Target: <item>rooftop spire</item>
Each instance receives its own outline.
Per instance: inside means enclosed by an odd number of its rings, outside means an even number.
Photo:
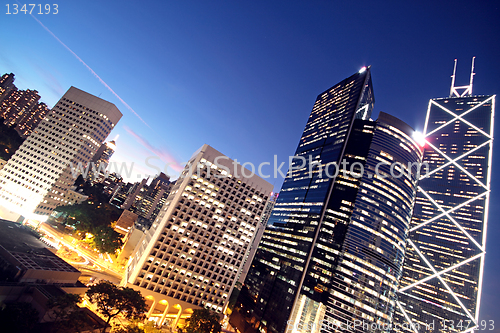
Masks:
[[[461,97],[468,96],[472,95],[473,80],[474,74],[475,76],[474,69],[474,65],[475,57],[473,57],[472,60],[470,79],[469,85],[463,86],[455,86],[456,71],[457,63],[457,59],[455,59],[454,64],[454,68],[452,76],[452,81],[450,91],[450,97]],[[463,90],[460,94],[459,90]]]

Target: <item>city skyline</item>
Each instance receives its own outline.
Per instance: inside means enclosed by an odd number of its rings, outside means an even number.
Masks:
[[[498,67],[494,59],[499,54],[497,45],[487,41],[498,35],[498,26],[493,19],[499,10],[485,5],[480,9],[464,2],[456,5],[435,4],[431,6],[403,5],[380,7],[373,5],[337,7],[318,3],[316,8],[303,4],[293,3],[285,7],[271,4],[255,6],[224,4],[222,9],[206,4],[191,5],[177,4],[159,8],[157,17],[149,7],[137,12],[138,24],[145,24],[135,32],[123,25],[133,20],[131,4],[125,4],[122,8],[100,7],[91,2],[85,6],[70,5],[60,6],[60,16],[36,17],[80,57],[136,111],[153,130],[141,122],[56,40],[30,16],[3,16],[0,27],[16,31],[13,35],[0,37],[3,47],[0,56],[0,74],[13,72],[17,76],[16,85],[21,89],[36,89],[51,107],[71,84],[116,104],[126,116],[110,137],[120,134],[114,159],[131,160],[129,154],[142,161],[153,151],[166,161],[186,162],[191,152],[203,143],[211,144],[233,158],[256,164],[270,160],[276,154],[285,161],[292,153],[304,124],[314,96],[352,72],[366,65],[371,65],[376,79],[377,106],[373,118],[381,110],[394,114],[415,128],[422,130],[428,98],[447,96],[454,58],[458,58],[458,82],[467,82],[471,57],[476,55],[476,76],[473,94],[494,94],[499,92]],[[499,252],[499,245],[488,242],[484,291],[494,287],[493,280],[500,262],[493,254]],[[178,126],[186,116],[206,126],[198,138],[188,134],[191,128]],[[482,309],[494,308],[500,299],[496,290],[492,295],[482,295],[491,301],[482,301]],[[84,21],[89,18],[98,18],[105,14],[112,16],[113,23],[99,23],[92,27]],[[342,16],[359,18],[360,23],[349,31]],[[498,183],[493,173],[492,202],[498,197]],[[500,228],[490,222],[489,238],[500,234]],[[147,54],[128,51],[130,45],[152,51]],[[234,125],[224,134],[217,130],[219,123]],[[275,125],[278,119],[287,119],[288,131]],[[278,191],[281,186],[282,178],[270,180]],[[85,28],[80,30],[69,27],[68,19]],[[152,37],[140,42],[141,32],[150,32]],[[127,79],[143,81],[127,88]],[[242,33],[248,46],[237,40],[238,33]],[[155,39],[156,31],[166,32],[165,37]],[[132,36],[130,44],[122,38],[127,34]],[[349,44],[353,50],[339,55]],[[495,206],[489,214],[496,217]],[[145,174],[144,166],[138,173]],[[495,154],[493,164],[498,161]]]

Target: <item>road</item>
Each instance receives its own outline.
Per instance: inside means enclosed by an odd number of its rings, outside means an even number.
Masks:
[[[62,232],[47,223],[41,223],[39,226],[39,232],[44,234],[55,243],[58,243],[72,250],[85,259],[85,262],[76,262],[68,260],[69,263],[74,266],[85,266],[91,263],[93,264],[101,270],[99,274],[109,275],[114,277],[116,279],[122,279],[123,273],[117,265],[111,263],[100,257],[100,254],[81,245],[80,242],[73,237]]]

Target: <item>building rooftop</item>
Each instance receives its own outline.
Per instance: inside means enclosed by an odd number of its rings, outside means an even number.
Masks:
[[[0,246],[4,249],[21,264],[27,269],[36,270],[62,271],[71,272],[79,272],[78,270],[56,255],[48,249],[46,244],[38,240],[38,235],[33,231],[27,227],[15,222],[12,222],[0,219]]]

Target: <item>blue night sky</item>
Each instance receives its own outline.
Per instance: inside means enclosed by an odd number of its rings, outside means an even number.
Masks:
[[[278,161],[286,161],[294,151],[317,95],[364,66],[371,65],[375,95],[374,120],[381,110],[399,117],[417,130],[422,130],[429,98],[448,97],[454,58],[458,59],[457,85],[468,84],[471,56],[476,56],[474,94],[500,94],[500,18],[499,5],[491,1],[478,4],[460,1],[379,2],[299,1],[89,1],[59,2],[57,15],[7,15],[5,1],[0,10],[0,74],[13,72],[16,76],[15,84],[22,89],[37,89],[48,106],[53,106],[65,91],[72,85],[116,104],[124,115],[108,139],[119,135],[114,161],[135,164],[130,181],[158,172],[144,163],[149,156],[160,157],[150,163],[160,168],[170,162],[168,173],[175,176],[196,149],[206,143],[232,158],[257,165],[278,156]],[[496,217],[500,215],[500,179],[493,170],[493,180],[484,285],[480,319],[499,320],[500,288],[497,283],[500,264],[500,225]],[[112,93],[81,61],[87,64],[116,94]],[[283,178],[271,179],[277,191],[281,188]],[[496,148],[493,168],[499,165],[500,147]]]

